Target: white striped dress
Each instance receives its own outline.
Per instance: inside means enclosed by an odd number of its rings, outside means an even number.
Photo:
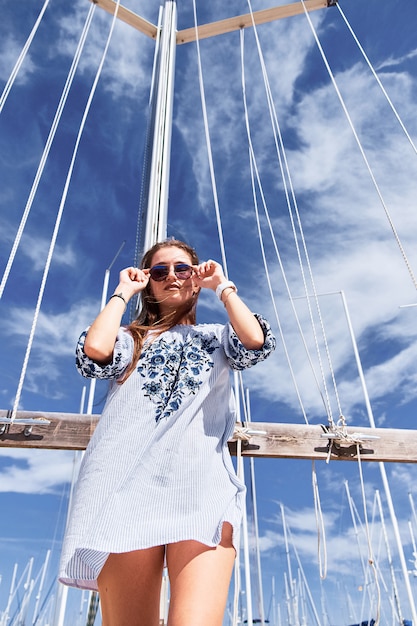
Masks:
[[[229,324],[178,325],[158,336],[144,347],[136,368],[122,385],[117,380],[132,360],[133,340],[129,332],[121,328],[117,338],[112,363],[103,368],[88,358],[83,350],[86,331],[77,344],[77,368],[86,377],[111,378],[107,400],[97,427],[85,454],[75,492],[61,557],[60,580],[67,585],[96,590],[98,576],[109,553],[119,553],[192,539],[214,547],[220,542],[223,522],[233,525],[233,542],[237,546],[245,488],[236,476],[226,443],[234,431],[235,415],[229,368],[244,369],[266,358],[275,347],[275,340],[266,321],[257,315],[264,332],[266,344],[259,350],[245,350]]]

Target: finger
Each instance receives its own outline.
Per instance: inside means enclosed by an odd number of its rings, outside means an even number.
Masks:
[[[130,267],[128,270],[128,275],[130,279],[130,280],[134,281],[138,280],[138,279],[140,275],[140,271],[138,268]]]

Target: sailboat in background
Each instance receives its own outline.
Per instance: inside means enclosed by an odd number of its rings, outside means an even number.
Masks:
[[[295,175],[288,165],[292,155],[299,167],[302,166],[307,170],[313,165],[315,177],[326,180],[321,171],[324,166],[330,169],[334,166],[331,158],[326,162],[326,152],[318,162],[313,148],[298,160],[291,153],[291,143],[296,143],[296,131],[288,122],[285,128],[290,150],[284,149],[282,130],[278,118],[267,68],[268,59],[264,56],[257,28],[279,14],[291,15],[287,7],[250,12],[245,17],[227,18],[214,25],[212,22],[207,27],[199,26],[197,30],[195,26],[186,29],[177,29],[176,2],[166,1],[161,9],[156,26],[117,3],[101,0],[91,5],[79,43],[80,56],[73,59],[78,61],[72,67],[56,115],[62,115],[76,72],[97,5],[100,5],[116,17],[111,18],[109,36],[103,51],[77,135],[73,154],[68,164],[64,190],[60,202],[39,294],[35,322],[32,327],[31,343],[35,341],[35,326],[43,326],[40,307],[44,294],[47,292],[47,280],[52,281],[55,289],[59,289],[54,278],[53,254],[59,258],[59,249],[55,252],[61,221],[64,219],[63,209],[67,203],[74,173],[77,171],[77,157],[113,31],[119,18],[140,30],[151,39],[154,46],[153,79],[150,86],[149,110],[151,113],[146,134],[140,208],[136,229],[134,257],[135,259],[156,240],[165,238],[170,233],[168,210],[169,199],[175,224],[171,232],[186,229],[186,237],[194,236],[200,243],[208,239],[213,239],[213,230],[208,231],[205,211],[193,211],[194,198],[187,200],[185,219],[174,205],[180,205],[183,199],[187,199],[187,190],[184,185],[183,196],[177,197],[172,191],[174,187],[181,186],[176,162],[172,165],[171,154],[172,119],[175,105],[174,97],[175,56],[186,53],[179,52],[179,45],[196,39],[197,63],[194,60],[194,71],[198,76],[203,122],[200,123],[200,134],[198,140],[187,136],[187,124],[183,123],[183,136],[189,140],[187,150],[182,151],[184,160],[188,150],[193,153],[193,158],[184,165],[192,170],[194,168],[197,182],[195,197],[203,204],[207,201],[207,191],[203,197],[202,183],[197,183],[201,172],[203,135],[206,141],[207,165],[205,165],[205,186],[210,181],[219,244],[211,246],[211,241],[202,246],[207,256],[218,256],[212,251],[219,249],[224,267],[234,268],[234,272],[243,267],[246,285],[257,297],[265,298],[269,289],[272,296],[270,309],[273,315],[276,314],[276,325],[281,333],[285,316],[292,314],[300,331],[301,341],[306,352],[302,356],[297,353],[295,360],[290,355],[299,339],[295,340],[290,329],[290,341],[282,331],[282,341],[288,359],[287,367],[290,375],[287,373],[283,384],[281,363],[269,377],[266,371],[261,379],[249,378],[250,385],[258,394],[262,393],[267,396],[264,402],[259,400],[256,403],[257,421],[262,421],[258,416],[266,415],[268,418],[265,421],[278,421],[269,412],[274,393],[278,393],[276,381],[279,380],[286,390],[279,392],[277,406],[283,409],[283,396],[290,394],[289,389],[293,386],[295,391],[291,391],[291,397],[297,396],[297,401],[289,401],[287,408],[306,418],[309,412],[323,421],[330,417],[330,423],[335,424],[339,415],[343,416],[342,404],[346,403],[360,418],[362,409],[357,399],[358,381],[352,382],[351,365],[338,355],[339,345],[336,350],[336,358],[330,357],[331,343],[335,343],[341,325],[336,324],[346,311],[334,302],[341,294],[331,297],[331,305],[327,309],[321,302],[329,297],[329,294],[324,295],[316,287],[317,283],[311,269],[311,251],[307,249],[307,240],[310,238],[314,252],[320,247],[320,238],[325,240],[328,247],[333,240],[322,232],[317,246],[317,233],[312,237],[308,230],[319,220],[318,213],[314,212],[310,195],[318,194],[317,186],[310,181],[310,187],[295,168]],[[231,212],[220,210],[219,196],[223,196],[223,204],[230,202],[233,196],[219,188],[219,179],[225,184],[228,176],[221,176],[215,166],[216,158],[220,160],[219,152],[213,149],[213,137],[219,142],[219,131],[211,129],[208,121],[210,114],[209,100],[212,104],[224,89],[224,81],[219,88],[214,82],[209,85],[214,92],[208,96],[200,53],[200,39],[234,31],[241,46],[242,72],[239,79],[241,82],[242,99],[238,111],[243,122],[245,152],[249,154],[245,170],[246,191],[252,192],[255,217],[249,218],[249,211],[240,209]],[[298,548],[294,554],[296,557],[298,575],[294,579],[291,567],[290,551],[286,533],[289,526],[283,521],[280,540],[285,547],[287,569],[282,582],[286,595],[287,624],[323,623],[323,626],[328,623],[327,612],[324,610],[321,622],[314,601],[307,608],[306,594],[313,598],[314,591],[306,591],[310,589],[307,578],[302,575],[303,568],[298,557]],[[51,126],[41,161],[3,278],[1,294],[3,296],[27,222],[30,224],[29,216],[50,152],[58,162],[61,156],[62,147],[66,142],[66,137],[59,146],[59,150],[52,152],[58,126]],[[244,623],[256,623],[258,619],[253,610],[250,592],[251,578],[258,579],[254,588],[258,588],[259,600],[257,609],[261,616],[261,623],[271,623],[263,608],[262,574],[259,565],[260,553],[257,547],[255,550],[255,566],[248,558],[249,569],[253,569],[257,574],[246,578],[246,602],[243,604],[240,619]],[[374,186],[378,196],[381,196],[380,189],[370,165],[370,161],[359,139],[352,118],[345,107],[345,103],[328,65],[331,82],[333,82],[365,165],[371,175],[371,186]],[[29,574],[25,583],[24,601],[19,605],[19,610],[10,622],[10,605],[2,616],[5,625],[10,623],[25,623],[29,599],[33,598],[35,586]],[[385,201],[381,198],[382,206],[394,236],[395,245],[400,248],[400,255],[412,280],[415,283],[412,265]],[[256,74],[262,77],[262,86],[265,91],[265,104],[262,105],[258,119],[271,120],[271,130],[266,131],[266,123],[255,127],[253,120],[256,117],[251,112],[260,96],[260,90],[250,94]],[[306,18],[306,24],[311,27],[314,39],[316,32],[309,17],[309,10],[337,4],[319,0],[306,0],[305,2],[291,4],[292,10],[300,16]],[[304,107],[308,105],[318,111],[325,102],[333,115],[335,111],[335,101],[329,104],[327,91],[322,87],[315,90],[316,102],[308,94],[300,99]],[[284,227],[283,213],[270,214],[269,205],[274,203],[277,189],[289,204],[289,218],[292,228],[287,232],[287,226]],[[295,280],[295,290],[289,288],[289,277],[293,280],[296,264],[292,264],[287,236],[291,229],[302,280]],[[245,27],[250,27],[254,34],[254,49],[258,54],[256,71],[253,58],[246,59]],[[27,375],[31,348],[26,353],[27,359],[24,360],[23,375],[20,378],[22,384],[18,388],[13,410],[17,414]],[[217,109],[218,122],[237,114],[225,96],[225,103]],[[190,116],[194,106],[187,93],[180,99],[185,113],[178,113],[177,126],[182,123],[181,115]],[[248,222],[248,227],[239,234],[239,239],[233,242],[235,251],[228,253],[231,248],[227,243],[229,231],[233,234],[237,222],[243,227]],[[55,609],[55,617],[50,618],[45,610],[44,617],[35,613],[32,622],[47,625],[49,618],[54,620],[54,626],[58,626],[58,613],[63,611]],[[247,235],[256,229],[260,247],[255,250],[246,245]],[[324,272],[318,260],[320,279],[333,273],[328,269],[332,254],[324,254]],[[406,596],[411,607],[414,622],[413,591],[408,578],[403,583],[406,592],[402,594]],[[334,143],[328,142],[325,135],[322,136],[318,144],[324,145],[333,158],[337,153]],[[300,195],[305,206],[312,211],[302,218],[299,210],[299,201],[294,190],[301,189]],[[303,122],[302,108],[297,106],[297,98],[293,98],[291,115]],[[288,100],[292,100],[284,86],[278,98],[284,109],[288,108]],[[90,240],[94,238],[95,221],[91,217],[85,244],[90,245]],[[244,394],[241,394],[243,422],[247,421],[248,403]],[[347,434],[343,424],[333,431],[338,442]],[[312,147],[315,127],[310,118],[310,127],[303,138],[308,138]],[[275,624],[280,623],[284,613],[283,606],[276,607]],[[330,219],[324,227],[334,236],[338,229]],[[268,54],[276,54],[280,41],[276,46],[271,45],[271,38],[268,39]],[[330,458],[333,444],[327,442],[330,441],[328,430],[324,440],[323,447],[327,445]],[[345,383],[339,387],[336,384],[336,379],[342,371],[346,376]],[[271,168],[266,156],[271,150],[277,152]],[[30,421],[21,425],[27,428],[27,438],[33,435],[32,424]],[[264,182],[262,168],[273,182],[268,189]],[[262,282],[262,290],[259,296],[260,276],[263,265],[266,277]],[[39,17],[47,16],[48,1],[43,6]],[[114,233],[110,227],[110,238],[105,242],[114,245]],[[92,129],[88,135],[90,145],[94,143],[95,135]],[[285,231],[285,238],[279,244],[276,234]],[[256,508],[248,512],[255,522],[257,521]],[[317,404],[312,398],[315,385],[319,389],[314,391],[320,399]],[[3,419],[5,434],[9,423],[6,421],[14,418],[9,416]],[[29,46],[42,22],[36,23]],[[327,125],[331,128],[330,111],[326,110]],[[324,196],[319,199],[325,210],[328,207]],[[342,341],[342,351],[347,351],[348,340]],[[180,69],[185,75],[191,70],[184,69],[186,67],[183,62]],[[311,320],[311,333],[307,335],[305,329]],[[254,532],[255,545],[263,544]],[[281,168],[282,182],[278,182],[277,172]],[[239,183],[232,189],[237,199]],[[374,219],[377,212],[373,205],[370,214]],[[4,94],[7,95],[13,84],[7,84]],[[308,379],[312,384],[308,384],[303,388],[301,381]],[[269,59],[274,74],[277,65]],[[1,108],[6,107],[6,98],[2,98]],[[237,181],[243,181],[244,176],[235,175]],[[326,184],[330,196],[331,185],[327,179]],[[355,190],[352,191],[350,202],[354,202]],[[15,588],[12,583],[10,595],[14,596]],[[84,611],[86,605],[84,598],[80,601]],[[214,44],[208,44],[207,49],[213,51]],[[91,393],[89,402],[92,405],[94,393]],[[336,28],[331,19],[329,29]],[[175,152],[179,162],[181,159],[180,152]],[[292,540],[295,547],[297,540],[294,534]],[[282,307],[284,317],[276,309]],[[371,273],[369,277],[370,282],[376,277]],[[267,471],[270,474],[274,472],[270,465]],[[354,447],[360,445],[347,439]],[[318,48],[321,53],[323,50],[318,40]],[[69,291],[75,293],[73,283]],[[340,483],[337,470],[335,480]],[[171,172],[171,199],[169,177]],[[77,600],[77,611],[79,612],[80,602]],[[203,304],[203,308],[211,305],[208,302]],[[324,68],[327,61],[323,54]],[[343,268],[336,268],[343,275]],[[24,56],[20,59],[24,68]],[[95,160],[95,166],[103,162]],[[278,269],[281,271],[281,278],[278,278]],[[130,216],[128,224],[134,223]],[[406,294],[406,289],[402,288],[402,294]],[[287,304],[282,306],[284,297]],[[93,156],[101,156],[99,151]],[[92,182],[84,180],[84,185]],[[314,186],[314,194],[309,191]],[[48,274],[52,266],[51,278]],[[342,136],[339,143],[344,144]],[[83,324],[77,325],[77,331]],[[251,506],[255,506],[256,497]],[[194,86],[193,95],[195,95],[196,87]],[[359,161],[354,161],[356,168]],[[410,227],[410,234],[415,233]],[[276,301],[281,306],[275,307]],[[311,366],[311,373],[306,370]],[[150,48],[147,48],[148,57]],[[254,481],[254,473],[251,478]],[[265,491],[262,496],[265,499]]]

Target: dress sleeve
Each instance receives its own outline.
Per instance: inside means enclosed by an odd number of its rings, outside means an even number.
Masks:
[[[274,350],[276,346],[276,339],[272,332],[268,321],[259,314],[254,314],[261,327],[265,338],[263,346],[259,349],[251,350],[245,348],[238,338],[230,322],[224,328],[222,341],[228,362],[233,369],[238,370],[242,370],[250,367],[266,359]]]
[[[81,335],[77,343],[76,350],[76,367],[80,374],[87,378],[92,378],[109,379],[119,377],[130,363],[132,358],[134,344],[132,336],[125,330],[121,328],[117,336],[114,349],[112,362],[103,366],[89,358],[84,351],[84,347],[85,339],[88,331],[88,327]]]

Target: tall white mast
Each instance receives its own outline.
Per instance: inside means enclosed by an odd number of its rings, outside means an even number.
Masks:
[[[148,148],[150,155],[149,164],[149,171],[145,173],[145,183],[148,187],[145,200],[145,218],[144,232],[140,242],[140,253],[148,249],[156,242],[166,238],[167,230],[167,220],[171,143],[175,69],[177,18],[177,9],[175,0],[166,0],[162,16],[162,24],[158,38],[151,95],[149,124],[151,129],[148,140],[150,144]]]

